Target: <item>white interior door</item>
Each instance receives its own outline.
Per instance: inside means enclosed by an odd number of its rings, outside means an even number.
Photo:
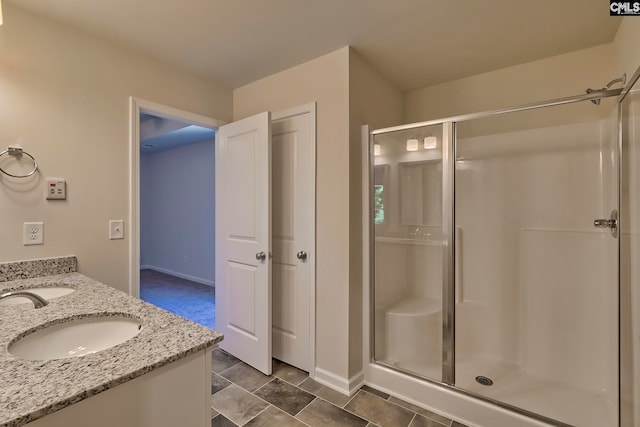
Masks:
[[[272,320],[271,265],[271,120],[269,111],[220,127],[216,139],[216,282],[217,315],[216,328],[225,335],[220,347],[267,375],[272,370]]]
[[[313,315],[312,288],[315,241],[315,105],[311,104],[275,114],[272,121],[273,179],[273,309],[273,357],[306,371],[311,371],[310,356],[312,347],[311,328]]]

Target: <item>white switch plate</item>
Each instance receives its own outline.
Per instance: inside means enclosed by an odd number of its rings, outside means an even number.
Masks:
[[[24,222],[23,225],[23,245],[43,245],[44,226],[44,222]]]
[[[113,240],[118,239],[123,239],[124,237],[124,221],[122,220],[110,220],[109,223],[109,239]]]

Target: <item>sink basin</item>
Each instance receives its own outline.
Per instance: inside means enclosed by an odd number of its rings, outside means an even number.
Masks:
[[[141,320],[120,315],[112,316],[94,316],[82,318],[63,319],[42,329],[38,329],[15,341],[9,345],[8,351],[17,358],[29,360],[50,360],[77,357],[98,352],[122,343],[136,336],[142,328]]]
[[[69,294],[75,291],[75,289],[68,287],[57,286],[59,287],[42,287],[36,288],[20,289],[23,291],[27,291],[38,295],[47,300],[64,296]],[[11,298],[0,301],[0,306],[15,305],[28,303],[32,303],[28,298],[18,297],[14,297],[16,298]]]

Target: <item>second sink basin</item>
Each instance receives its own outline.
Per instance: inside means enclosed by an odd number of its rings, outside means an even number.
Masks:
[[[75,289],[69,287],[59,286],[54,286],[52,287],[41,287],[21,289],[19,290],[30,292],[36,294],[44,299],[49,300],[67,295],[75,291]],[[14,297],[16,298],[11,298],[0,301],[0,306],[14,305],[30,303],[32,302],[27,298],[19,297]]]
[[[55,323],[28,334],[10,344],[8,351],[17,358],[29,360],[50,360],[77,357],[107,349],[124,342],[136,336],[142,328],[142,322],[138,319],[121,315],[99,316],[95,315],[78,319],[74,318]]]

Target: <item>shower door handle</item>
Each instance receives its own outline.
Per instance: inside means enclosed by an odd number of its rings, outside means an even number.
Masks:
[[[609,228],[613,236],[617,238],[618,220],[618,212],[614,209],[611,213],[610,218],[606,219],[594,219],[594,227],[599,228]]]

